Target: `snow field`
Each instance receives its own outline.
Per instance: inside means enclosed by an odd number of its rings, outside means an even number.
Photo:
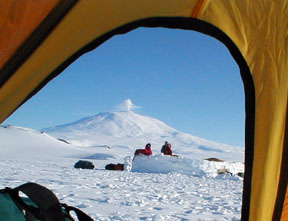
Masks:
[[[164,220],[221,221],[227,220],[232,221],[240,220],[242,199],[243,179],[235,175],[238,172],[244,172],[243,155],[243,148],[233,147],[209,141],[176,131],[160,122],[147,118],[143,122],[142,117],[134,113],[123,113],[98,115],[103,117],[104,122],[88,118],[86,120],[56,129],[62,135],[53,137],[45,133],[26,128],[14,126],[0,126],[0,163],[1,171],[0,188],[9,187],[13,188],[27,182],[33,182],[38,183],[52,190],[61,202],[79,208],[96,220],[105,221],[117,220],[122,221],[151,220],[160,221]],[[143,148],[147,141],[152,142],[153,156],[145,157],[137,157],[132,161],[134,151],[138,148]],[[173,151],[180,157],[161,156],[160,151],[161,146],[165,140],[169,140],[173,145]],[[79,160],[89,160],[95,165],[95,169],[91,170],[75,169],[74,164]],[[126,171],[109,171],[104,169],[108,163],[125,163]],[[153,125],[158,125],[154,135],[145,129],[149,120],[153,120]],[[213,162],[202,160],[211,157],[220,158],[226,162]],[[134,136],[129,128],[134,128],[140,127],[138,138]],[[218,175],[218,169],[227,169],[231,174]],[[109,131],[100,130],[104,128],[112,128],[114,136],[106,136]],[[85,132],[85,125],[89,124],[91,128]],[[74,133],[75,125],[82,128]],[[129,127],[125,128],[126,122],[130,122]],[[70,129],[64,134],[62,129]],[[68,142],[62,142],[56,138],[60,138]],[[119,134],[115,129],[120,128]],[[99,134],[95,134],[97,127]],[[104,127],[108,121],[108,127]]]
[[[9,160],[1,159],[0,164],[1,168],[6,168],[2,172],[2,178],[0,184],[1,189],[7,186],[15,187],[29,181],[38,183],[45,186],[53,191],[61,202],[74,206],[81,209],[96,220],[200,220],[239,220],[241,211],[242,183],[242,179],[229,175],[223,175],[215,177],[201,176],[193,176],[177,173],[170,173],[164,174],[160,173],[143,173],[124,171],[107,171],[102,169],[86,170],[72,168],[76,160],[72,158],[62,158],[55,161],[35,161]],[[96,166],[98,162],[94,162]]]

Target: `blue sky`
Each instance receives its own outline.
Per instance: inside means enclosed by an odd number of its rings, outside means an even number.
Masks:
[[[240,76],[239,68],[226,47],[220,42],[213,38],[194,31],[175,30],[160,28],[140,28],[123,35],[118,35],[109,40],[93,51],[81,57],[31,99],[23,105],[3,123],[38,129],[72,122],[88,116],[94,115],[100,112],[116,111],[118,105],[128,98],[136,105],[141,107],[134,112],[158,119],[180,131],[211,140],[232,145],[244,146],[245,104],[243,83]]]

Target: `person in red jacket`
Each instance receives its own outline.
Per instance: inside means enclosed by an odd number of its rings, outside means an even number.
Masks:
[[[164,145],[163,145],[161,149],[161,153],[163,153],[163,155],[168,155],[172,156],[172,148],[171,144],[166,141]]]
[[[146,143],[145,149],[137,149],[134,154],[134,157],[141,154],[149,156],[150,155],[152,155],[151,145],[149,142],[147,145]]]

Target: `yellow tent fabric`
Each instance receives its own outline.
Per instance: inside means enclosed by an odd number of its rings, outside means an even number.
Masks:
[[[54,0],[50,1],[29,1],[25,0],[21,1],[12,1],[0,1],[0,12],[1,16],[0,25],[1,29],[0,44],[0,69],[3,65],[15,51],[24,41],[39,24],[42,20],[43,21],[48,14],[58,1]]]
[[[123,34],[138,27],[162,27],[195,30],[214,37],[227,46],[238,65],[244,83],[246,104],[245,171],[242,210],[242,220],[288,220],[288,193],[286,194],[288,175],[288,122],[287,118],[288,80],[287,70],[288,66],[287,36],[288,30],[288,0],[154,0],[55,0],[51,1],[39,0],[1,0],[0,5],[0,122],[7,118],[24,102],[40,90],[47,83],[59,74],[70,64],[83,54],[96,48],[115,34]]]

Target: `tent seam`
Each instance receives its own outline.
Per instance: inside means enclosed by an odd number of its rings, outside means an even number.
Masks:
[[[191,16],[193,18],[197,18],[199,14],[201,11],[203,5],[205,1],[206,0],[198,0],[192,11]]]

